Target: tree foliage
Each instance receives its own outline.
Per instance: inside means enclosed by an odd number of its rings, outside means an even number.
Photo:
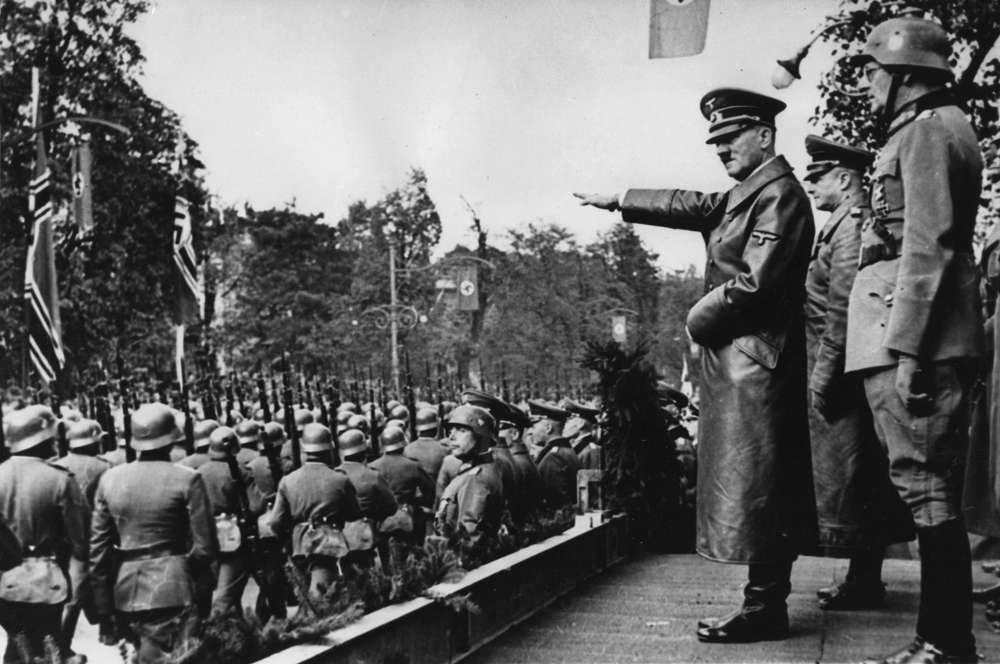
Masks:
[[[986,230],[995,223],[1000,212],[1000,174],[996,160],[1000,122],[997,103],[1000,98],[1000,59],[994,49],[1000,34],[1000,4],[977,0],[913,0],[906,3],[908,7],[925,12],[927,17],[937,20],[953,38],[951,63],[955,76],[955,91],[967,107],[983,148],[986,169],[983,195],[976,236],[981,240]],[[837,63],[820,82],[821,101],[812,119],[823,127],[825,134],[876,150],[883,141],[878,132],[878,118],[874,117],[865,97],[845,94],[857,87],[859,73],[856,68],[845,66],[844,56],[860,52],[872,27],[898,14],[900,3],[865,0],[841,0],[840,15],[847,23],[831,29],[823,38],[833,45]]]

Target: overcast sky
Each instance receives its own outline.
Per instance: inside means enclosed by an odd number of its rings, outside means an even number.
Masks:
[[[538,220],[570,227],[584,243],[609,227],[616,215],[577,206],[571,191],[615,192],[631,187],[677,186],[713,191],[732,186],[712,149],[705,145],[706,127],[697,103],[710,88],[732,85],[774,94],[790,105],[778,120],[778,147],[801,175],[807,162],[801,139],[813,129],[806,122],[819,100],[815,82],[831,60],[820,46],[803,64],[804,80],[779,93],[769,87],[775,60],[792,54],[836,7],[836,0],[712,0],[706,49],[700,56],[648,60],[648,0],[162,0],[132,31],[147,57],[144,80],[147,91],[180,114],[189,133],[200,143],[210,189],[227,205],[248,202],[261,209],[295,200],[301,212],[323,212],[332,222],[342,218],[352,200],[374,201],[403,183],[411,165],[424,169],[444,226],[442,248],[472,241],[463,195],[475,206],[495,242],[503,246],[505,231]],[[666,270],[701,264],[705,256],[697,234],[639,227],[640,234]]]

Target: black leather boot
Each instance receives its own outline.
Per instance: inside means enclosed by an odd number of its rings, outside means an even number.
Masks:
[[[881,573],[883,558],[882,549],[859,554],[852,557],[845,581],[817,591],[818,607],[824,610],[859,610],[882,607],[884,603],[886,586],[881,582]]]
[[[791,562],[783,564],[752,564],[749,568],[749,580],[744,590],[744,601],[741,608],[726,616],[715,619],[705,619],[699,622],[698,639],[704,642],[727,643],[742,643],[766,640],[780,640],[788,637],[789,631],[786,600],[791,588],[790,583]]]

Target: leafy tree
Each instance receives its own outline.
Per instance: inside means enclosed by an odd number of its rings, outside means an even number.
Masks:
[[[911,0],[907,5],[939,21],[953,39],[952,67],[956,74],[955,91],[968,108],[987,160],[982,205],[977,225],[977,237],[981,240],[1000,212],[998,184],[1000,177],[996,164],[997,136],[1000,129],[997,102],[1000,97],[1000,60],[993,48],[1000,36],[1000,4],[977,0]],[[877,124],[865,97],[844,94],[857,86],[859,72],[855,68],[841,66],[842,59],[820,83],[821,102],[812,119],[821,125],[827,134],[874,150],[880,146],[882,140],[877,131]],[[837,57],[859,53],[872,27],[898,13],[899,3],[864,0],[841,0],[841,15],[849,18],[848,23],[830,30],[823,38],[833,43]]]

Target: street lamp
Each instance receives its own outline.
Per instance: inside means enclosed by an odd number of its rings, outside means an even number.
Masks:
[[[835,27],[851,24],[852,19],[841,19],[829,24],[820,30],[802,47],[791,58],[779,59],[771,80],[774,89],[784,89],[788,87],[796,80],[801,79],[800,66],[813,44],[822,36]]]

